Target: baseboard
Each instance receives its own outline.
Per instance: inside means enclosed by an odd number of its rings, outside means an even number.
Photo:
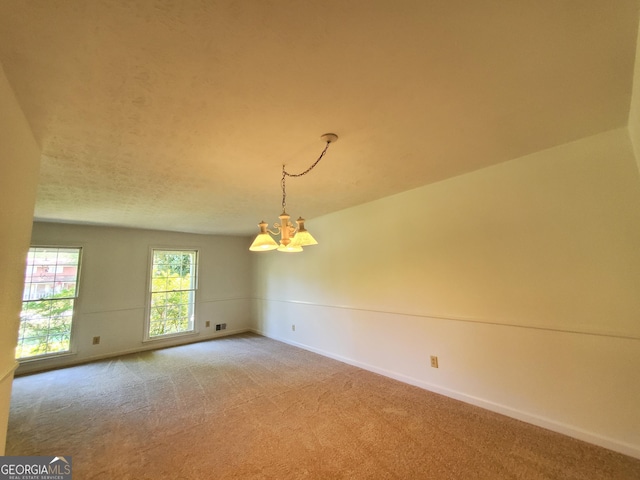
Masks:
[[[536,415],[504,405],[440,386],[422,381],[406,375],[384,369],[330,352],[283,338],[268,335],[261,331],[254,329],[248,329],[254,333],[343,362],[405,383],[497,413],[534,425],[632,457],[640,459],[640,447],[578,428],[574,426]]]
[[[161,340],[157,342],[146,343],[141,346],[129,349],[121,350],[104,354],[81,358],[58,364],[50,363],[45,365],[47,359],[43,359],[41,364],[31,364],[34,368],[25,368],[17,370],[15,376],[29,375],[56,369],[71,367],[116,357],[153,350],[158,350],[175,347],[212,340],[228,336],[235,335],[252,331],[249,327],[240,329],[221,331],[214,335],[204,337],[200,336],[194,337],[181,337],[190,339],[179,343],[175,343],[168,340],[164,342]],[[50,357],[51,362],[54,362],[56,357]]]

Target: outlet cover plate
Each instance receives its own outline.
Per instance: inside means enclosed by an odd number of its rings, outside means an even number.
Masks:
[[[438,357],[436,356],[430,356],[430,363],[432,368],[439,368],[438,363]]]

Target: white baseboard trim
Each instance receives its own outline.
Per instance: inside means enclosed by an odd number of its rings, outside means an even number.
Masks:
[[[65,368],[121,356],[153,350],[158,350],[175,347],[212,340],[232,335],[244,333],[251,331],[248,327],[239,329],[219,331],[215,334],[206,336],[180,337],[173,337],[173,341],[169,340],[165,342],[161,340],[151,343],[147,342],[138,347],[111,352],[103,354],[80,358],[75,358],[71,361],[59,362],[55,362],[55,359],[61,357],[51,357],[43,360],[38,363],[32,363],[26,364],[16,372],[17,376],[32,374],[54,369]],[[183,338],[182,342],[175,342],[175,338]],[[32,368],[26,367],[31,364]],[[74,357],[70,355],[66,357]]]
[[[387,370],[307,345],[292,341],[288,339],[269,335],[256,329],[248,329],[255,333],[284,343],[313,352],[345,363],[439,394],[500,414],[534,425],[626,455],[640,459],[640,447],[598,434],[567,424],[533,414],[504,405],[426,382],[395,372]]]

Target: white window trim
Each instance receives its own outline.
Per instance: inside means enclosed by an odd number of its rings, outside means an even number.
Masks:
[[[198,312],[198,293],[200,277],[199,267],[200,263],[200,248],[196,247],[156,246],[150,246],[148,252],[147,271],[146,275],[147,281],[145,299],[145,316],[143,324],[143,343],[154,343],[161,342],[181,337],[190,337],[199,335],[197,316]],[[172,333],[153,337],[149,335],[150,329],[151,306],[152,286],[152,276],[154,256],[154,251],[166,251],[195,252],[196,256],[196,278],[194,287],[193,324],[193,329],[188,331]]]
[[[70,337],[69,350],[58,352],[47,353],[34,356],[18,358],[15,359],[18,364],[46,361],[51,359],[77,355],[77,327],[79,312],[81,301],[80,296],[82,288],[82,267],[84,255],[85,247],[84,243],[75,242],[67,244],[34,244],[30,245],[29,250],[34,248],[69,249],[79,249],[78,269],[76,277],[76,295],[74,298],[74,304],[72,314],[72,321],[70,333]],[[25,279],[23,276],[23,291],[24,293]],[[23,301],[23,299],[21,302],[21,310]],[[26,266],[26,257],[25,259],[25,268]]]

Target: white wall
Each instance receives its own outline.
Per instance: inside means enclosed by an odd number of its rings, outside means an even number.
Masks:
[[[254,257],[255,316],[259,332],[375,371],[632,455],[640,457],[640,197],[640,179],[627,129],[623,128],[309,221],[307,226],[321,244],[306,248],[302,254],[256,253]],[[429,368],[429,355],[439,356],[440,369]]]
[[[32,245],[53,246],[79,246],[83,247],[79,292],[74,320],[73,343],[74,354],[35,362],[23,362],[16,373],[24,373],[45,368],[72,364],[109,356],[199,340],[246,331],[250,326],[250,263],[246,238],[242,237],[200,235],[143,230],[35,222],[33,228]],[[197,334],[160,341],[143,342],[147,294],[150,248],[162,248],[199,249],[199,276],[196,300],[196,326]],[[216,323],[227,323],[226,330],[215,332]],[[92,345],[93,336],[101,336],[99,345]],[[207,320],[211,322],[210,328],[204,327]]]
[[[0,454],[4,454],[12,381],[16,363],[14,359],[19,320],[26,255],[28,248],[35,200],[40,158],[40,153],[29,126],[0,65],[0,247]]]

